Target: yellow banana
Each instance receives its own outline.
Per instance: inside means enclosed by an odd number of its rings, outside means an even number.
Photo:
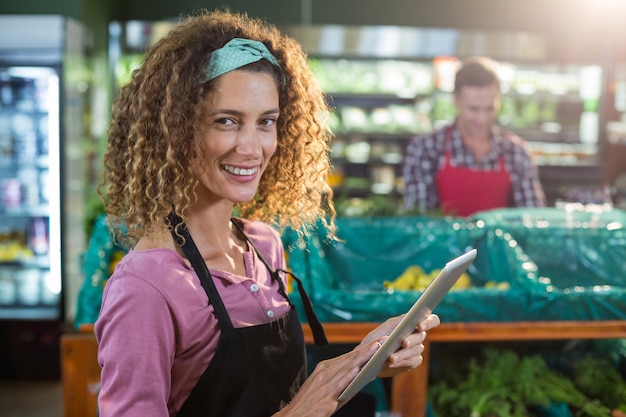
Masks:
[[[385,288],[389,288],[401,290],[409,290],[413,289],[417,280],[420,276],[424,275],[424,270],[420,267],[415,265],[411,265],[398,277],[392,281],[384,281]]]

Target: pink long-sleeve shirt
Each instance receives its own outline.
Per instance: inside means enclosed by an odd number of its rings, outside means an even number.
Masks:
[[[95,334],[99,344],[98,359],[101,368],[101,390],[99,396],[99,413],[100,417],[175,416],[215,354],[220,333],[218,321],[195,272],[176,251],[165,249],[154,249],[145,251],[130,251],[117,266],[104,291],[101,311],[95,326]],[[219,293],[235,327],[242,327],[269,322],[289,312],[289,304],[278,292],[278,284],[272,281],[268,270],[253,250],[244,254],[246,273],[245,277],[218,270],[210,270]],[[244,230],[273,268],[283,268],[285,263],[282,243],[278,234],[265,223],[244,221]]]

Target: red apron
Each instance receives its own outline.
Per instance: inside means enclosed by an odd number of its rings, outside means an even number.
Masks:
[[[445,133],[445,159],[443,167],[437,172],[436,181],[440,206],[445,214],[457,216],[469,216],[480,211],[510,206],[512,186],[510,176],[505,166],[503,154],[499,159],[499,170],[481,170],[460,166],[452,166],[451,161],[450,143],[453,127],[448,127]]]

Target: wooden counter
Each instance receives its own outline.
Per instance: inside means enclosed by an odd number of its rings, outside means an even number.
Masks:
[[[469,342],[558,340],[575,339],[609,339],[626,338],[626,321],[560,321],[558,322],[493,322],[471,323],[444,323],[428,332],[425,346],[424,361],[421,366],[412,371],[401,374],[393,378],[391,386],[391,405],[392,411],[401,413],[401,417],[422,417],[426,415],[429,363],[429,345],[434,342]],[[346,344],[357,343],[379,323],[347,323],[325,323],[324,327],[329,343]],[[302,325],[307,343],[313,343],[312,335],[308,326]]]
[[[582,339],[613,339],[626,338],[626,321],[558,321],[554,322],[499,322],[477,323],[445,323],[428,332],[423,364],[415,370],[393,377],[392,384],[391,406],[393,411],[401,413],[402,417],[424,417],[426,413],[426,404],[428,384],[429,345],[434,342],[528,341]],[[99,369],[96,358],[97,348],[92,326],[83,326],[80,333],[63,335],[61,341],[61,359],[65,417],[97,417],[97,394],[99,387]],[[346,323],[325,323],[324,327],[330,344],[356,344],[379,323]],[[308,325],[304,324],[303,329],[307,343],[312,343],[313,339]]]

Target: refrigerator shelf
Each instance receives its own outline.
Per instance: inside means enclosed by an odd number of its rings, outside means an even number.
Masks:
[[[47,270],[51,267],[47,257],[35,257],[32,259],[16,260],[8,261],[4,261],[0,262],[0,269],[5,268],[23,269],[25,268]]]
[[[26,206],[18,208],[8,208],[4,207],[3,210],[0,210],[0,220],[2,217],[1,215],[13,217],[23,217],[27,218],[32,217],[48,217],[50,210],[47,205],[39,205],[37,206]]]
[[[7,307],[0,304],[0,320],[4,320],[8,319],[15,320],[54,320],[58,318],[59,314],[59,306],[29,306],[17,307],[13,305]]]

